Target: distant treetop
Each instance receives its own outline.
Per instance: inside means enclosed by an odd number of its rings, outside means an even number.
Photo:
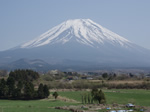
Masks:
[[[35,80],[39,78],[39,74],[36,72],[32,70],[27,70],[29,69],[25,70],[23,70],[17,69],[19,70],[12,71],[10,72],[9,77],[13,78],[18,81],[20,80],[23,81],[31,81]]]

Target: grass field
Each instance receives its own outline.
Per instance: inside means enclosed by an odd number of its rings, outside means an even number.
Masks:
[[[133,103],[137,105],[144,106],[150,106],[150,90],[114,90],[108,91],[109,90],[105,91],[106,96],[108,104],[109,103],[114,103],[112,102],[123,104],[129,103],[129,102]]]
[[[122,89],[118,90],[119,89],[115,90],[104,90],[108,105],[109,104],[115,103],[122,104],[133,103],[137,105],[144,106],[150,106],[150,90],[120,90]],[[66,92],[59,92],[60,95],[68,98],[76,100],[81,102],[81,94],[85,92],[77,91],[68,91]]]
[[[54,107],[59,106],[74,105],[73,103],[68,103],[60,101],[55,100],[51,101],[43,100],[25,101],[16,101],[4,100],[0,100],[0,112],[69,112],[67,111],[66,111],[54,109]]]
[[[59,106],[75,105],[79,105],[81,103],[73,102],[66,102],[58,100],[55,101],[54,99],[50,98],[51,99],[37,100],[25,101],[21,101],[15,100],[17,101],[7,100],[0,100],[0,112],[70,112],[65,110],[60,110],[54,109],[54,107]],[[150,90],[120,90],[116,89],[118,90],[104,90],[106,96],[107,102],[108,104],[115,103],[122,104],[133,103],[136,105],[145,106],[149,106],[150,108]],[[69,99],[73,99],[79,102],[81,102],[81,94],[85,93],[87,92],[81,91],[61,91],[63,92],[58,92],[59,95],[63,97],[65,97]]]

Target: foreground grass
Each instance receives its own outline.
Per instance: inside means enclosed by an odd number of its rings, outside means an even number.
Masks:
[[[72,103],[70,103],[54,100],[51,101],[43,100],[22,101],[15,100],[17,101],[7,100],[0,100],[0,112],[70,112],[68,111],[54,109],[54,107],[59,106],[75,105]]]
[[[113,89],[115,90],[104,90],[108,105],[109,104],[115,103],[122,104],[133,103],[137,105],[144,106],[150,106],[150,90],[137,90],[133,89],[129,90],[125,90],[119,89],[120,90],[116,89],[118,90]],[[66,92],[59,92],[60,95],[68,98],[76,100],[80,102],[81,102],[81,94],[85,94],[84,93],[83,91],[68,91]]]

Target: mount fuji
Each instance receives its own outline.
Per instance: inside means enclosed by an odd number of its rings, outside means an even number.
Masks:
[[[44,33],[37,38],[28,42],[11,49],[1,52],[0,53],[0,58],[1,66],[5,66],[10,63],[15,63],[15,61],[22,59],[28,59],[32,60],[37,59],[43,60],[50,65],[49,69],[53,68],[58,69],[71,69],[75,70],[76,69],[81,70],[90,69],[95,70],[103,68],[108,68],[137,67],[150,67],[150,50],[146,49],[135,44],[113,32],[105,28],[89,19],[76,19],[72,20],[68,20],[60,24]]]

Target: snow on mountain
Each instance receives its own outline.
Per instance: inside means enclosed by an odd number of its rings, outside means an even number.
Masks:
[[[71,41],[71,40],[75,40],[77,42],[81,44],[87,45],[92,47],[99,48],[100,46],[105,44],[108,43],[115,46],[115,45],[119,45],[125,47],[131,47],[131,42],[115,33],[114,33],[98,24],[89,19],[73,19],[75,20],[70,20],[66,21],[59,25],[53,28],[41,35],[37,38],[24,44],[19,47],[22,48],[32,48],[42,46],[49,44],[51,45],[57,43],[61,44],[65,44]]]

